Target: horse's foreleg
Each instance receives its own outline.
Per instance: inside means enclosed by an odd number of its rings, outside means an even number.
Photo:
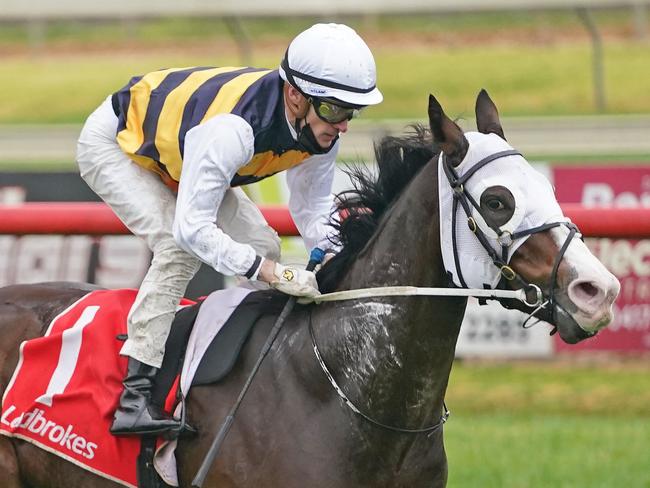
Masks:
[[[0,436],[0,480],[2,481],[1,486],[4,488],[22,488],[20,480],[17,457],[10,439],[4,436]]]

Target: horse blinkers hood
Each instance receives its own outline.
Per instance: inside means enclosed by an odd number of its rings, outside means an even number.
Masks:
[[[553,188],[545,177],[532,168],[519,152],[513,149],[505,140],[496,107],[483,89],[477,99],[476,109],[479,132],[468,132],[461,138],[462,130],[446,116],[433,96],[429,99],[429,114],[432,133],[442,149],[439,158],[438,173],[439,181],[448,183],[439,185],[439,210],[441,216],[452,216],[440,219],[440,238],[444,265],[454,286],[465,288],[494,288],[508,286],[505,282],[514,282],[516,287],[528,288],[534,286],[516,273],[508,264],[515,252],[531,235],[557,227],[567,227],[567,235],[557,254],[545,295],[552,315],[555,315],[558,305],[555,294],[559,266],[570,243],[580,232],[563,214],[554,196]],[[510,195],[513,207],[510,215],[497,225],[488,218],[481,207],[482,197],[498,187]],[[459,218],[459,208],[466,219]]]

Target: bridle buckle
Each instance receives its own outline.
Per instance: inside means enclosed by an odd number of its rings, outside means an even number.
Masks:
[[[509,266],[504,264],[504,265],[500,267],[500,270],[501,274],[506,280],[511,281],[515,279],[517,275],[515,271],[510,267]]]
[[[511,232],[506,230],[507,231],[501,231],[501,232],[497,237],[497,241],[501,246],[506,247],[510,247],[512,244],[513,240]]]
[[[475,219],[473,217],[469,217],[467,221],[468,225],[469,228],[472,233],[476,233],[478,229],[478,226]]]

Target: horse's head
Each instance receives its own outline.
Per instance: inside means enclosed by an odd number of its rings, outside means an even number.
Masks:
[[[441,240],[445,266],[456,285],[471,288],[498,287],[521,288],[533,283],[543,291],[545,305],[534,314],[556,326],[564,342],[574,343],[591,336],[610,323],[613,317],[612,305],[620,289],[620,283],[591,253],[582,241],[576,228],[563,214],[548,180],[536,170],[506,142],[496,107],[484,89],[477,98],[476,109],[478,132],[465,133],[445,114],[437,100],[431,95],[429,101],[429,119],[434,140],[440,147],[439,169]],[[534,309],[512,302],[501,302],[506,306],[528,312]]]

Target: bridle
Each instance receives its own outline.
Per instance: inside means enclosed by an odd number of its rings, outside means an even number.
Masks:
[[[437,423],[427,427],[410,429],[388,425],[374,419],[367,414],[361,411],[346,395],[336,381],[323,359],[316,342],[312,322],[312,308],[308,312],[308,326],[314,352],[320,366],[331,385],[340,398],[354,413],[370,423],[383,429],[398,433],[415,434],[432,434],[446,423],[451,413],[443,400],[442,409],[442,413]]]
[[[557,320],[557,308],[562,308],[555,296],[558,270],[565,253],[573,238],[580,234],[576,225],[569,221],[561,221],[546,223],[536,227],[512,233],[490,223],[482,211],[480,206],[466,188],[466,183],[477,171],[493,161],[510,156],[522,156],[517,150],[512,149],[494,153],[485,157],[460,176],[444,154],[440,155],[442,167],[453,192],[452,223],[452,246],[456,273],[463,288],[468,288],[463,276],[458,255],[457,236],[457,229],[458,207],[462,207],[467,218],[467,224],[491,259],[493,263],[500,271],[501,279],[496,288],[500,289],[517,288],[508,286],[508,282],[515,283],[520,288],[527,289],[534,285],[526,281],[507,264],[510,247],[518,239],[561,226],[566,226],[569,230],[569,234],[560,249],[555,259],[548,285],[548,293],[544,295],[545,300],[531,311],[523,326],[528,327],[534,324],[527,325],[532,318],[541,319],[535,315],[544,310],[550,313],[549,320],[555,324]],[[498,242],[501,246],[501,255],[490,245],[488,238],[478,224],[473,216],[474,212],[478,213],[486,224],[496,233]],[[504,306],[511,308],[507,304],[502,302]]]
[[[512,308],[507,302],[513,298],[503,298],[508,292],[508,282],[513,282],[526,292],[518,299],[532,310],[523,325],[526,329],[541,319],[537,314],[543,311],[550,313],[550,321],[556,323],[556,309],[561,307],[555,296],[559,266],[573,238],[580,234],[576,225],[569,221],[559,221],[545,224],[518,232],[511,233],[491,224],[482,212],[480,206],[465,187],[467,182],[477,171],[491,162],[505,157],[522,154],[515,150],[506,150],[489,155],[482,159],[460,177],[442,152],[440,157],[444,172],[453,191],[452,224],[452,246],[456,272],[463,289],[469,289],[462,274],[458,253],[456,227],[459,206],[464,209],[468,225],[500,272],[501,277],[493,296],[507,308]],[[556,256],[549,281],[548,294],[544,294],[537,285],[527,282],[507,264],[510,246],[518,239],[551,229],[564,225],[569,229],[569,233]],[[392,426],[379,422],[360,410],[350,401],[336,381],[324,361],[317,345],[312,323],[312,309],[308,313],[309,332],[314,352],[321,368],[340,399],[357,415],[374,425],[393,432],[412,434],[424,433],[430,435],[444,425],[450,416],[450,412],[443,400],[441,417],[434,425],[418,429],[411,429]],[[440,295],[447,295],[443,289],[433,289],[409,287],[384,287],[373,289],[351,290],[333,293],[310,300],[316,302],[355,299],[376,296]],[[492,248],[486,235],[472,216],[475,211],[496,234],[501,247],[501,255]],[[459,295],[468,295],[479,296],[481,290],[463,290],[471,293],[455,293]],[[525,298],[529,293],[534,298],[535,307]],[[538,319],[533,324],[527,325],[533,318]]]

